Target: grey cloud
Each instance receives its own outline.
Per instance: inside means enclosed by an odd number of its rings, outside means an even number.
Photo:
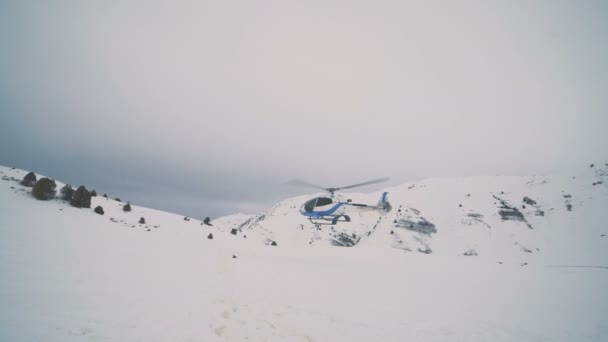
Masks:
[[[332,1],[315,3],[265,2],[83,2],[74,1],[18,2],[0,4],[0,162],[46,173],[68,182],[88,184],[151,206],[195,216],[201,206],[209,207],[209,216],[261,207],[300,191],[280,185],[293,177],[329,185],[340,185],[388,175],[396,182],[434,176],[548,173],[605,156],[608,99],[604,93],[608,85],[607,6],[602,2],[509,2],[465,1],[457,4],[444,2]]]

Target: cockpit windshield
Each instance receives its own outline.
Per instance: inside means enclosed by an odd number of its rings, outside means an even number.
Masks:
[[[333,201],[331,198],[319,197],[318,197],[305,202],[304,207],[304,211],[307,212],[313,212],[315,207],[330,205],[329,204],[333,203]]]

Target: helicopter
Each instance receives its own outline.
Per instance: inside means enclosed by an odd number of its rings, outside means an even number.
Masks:
[[[350,216],[344,214],[351,208],[355,208],[359,210],[374,210],[386,213],[391,211],[392,207],[387,198],[388,192],[384,192],[376,205],[353,203],[351,199],[344,200],[340,195],[336,196],[336,191],[389,181],[389,178],[385,177],[352,185],[337,187],[324,187],[301,180],[292,180],[287,183],[288,185],[319,189],[329,192],[329,196],[324,196],[316,197],[305,202],[300,209],[300,213],[309,219],[311,223],[318,225],[335,225],[339,222],[351,222]]]

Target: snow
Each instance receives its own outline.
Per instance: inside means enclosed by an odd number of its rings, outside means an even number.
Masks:
[[[0,166],[0,341],[261,341],[604,341],[608,340],[608,237],[600,236],[608,233],[608,188],[605,180],[607,168],[596,165],[575,176],[531,177],[476,177],[453,179],[432,179],[387,189],[394,211],[383,216],[374,212],[352,213],[353,222],[317,228],[299,215],[297,208],[314,194],[285,200],[259,215],[238,214],[212,220],[213,226],[202,225],[198,220],[134,205],[131,212],[123,212],[122,203],[98,196],[92,199],[91,209],[77,209],[60,200],[37,201],[18,182],[27,172]],[[498,213],[500,205],[493,195],[519,209],[526,221],[504,221]],[[422,217],[435,225],[436,233],[421,233],[397,226],[393,221],[418,223]],[[358,236],[358,243],[350,248],[331,246],[339,233]],[[381,194],[347,194],[357,202],[376,203]],[[537,201],[537,207],[521,208],[524,195]],[[92,212],[96,205],[104,206],[104,216]],[[478,256],[463,256],[467,250],[475,250]],[[147,224],[138,224],[139,217],[145,217]],[[566,200],[573,205],[571,212],[566,207]],[[429,248],[430,254],[418,252]]]

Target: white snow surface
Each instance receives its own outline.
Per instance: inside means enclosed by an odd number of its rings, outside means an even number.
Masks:
[[[297,212],[301,204],[319,193],[288,199],[257,215],[232,215],[212,220],[213,227],[179,215],[132,205],[132,212],[123,212],[121,202],[94,196],[90,209],[78,209],[61,200],[38,201],[31,196],[30,189],[18,183],[27,172],[0,166],[0,341],[458,341],[608,341],[608,165],[603,162],[583,169],[579,174],[560,177],[480,177],[427,180],[386,189],[394,211],[384,215],[374,212],[351,212],[352,222],[317,228]],[[381,192],[370,194],[345,194],[355,202],[376,204]],[[92,211],[99,204],[106,210],[103,216]],[[524,196],[537,202],[531,205],[523,202]],[[147,224],[138,224],[140,217],[144,217]]]

